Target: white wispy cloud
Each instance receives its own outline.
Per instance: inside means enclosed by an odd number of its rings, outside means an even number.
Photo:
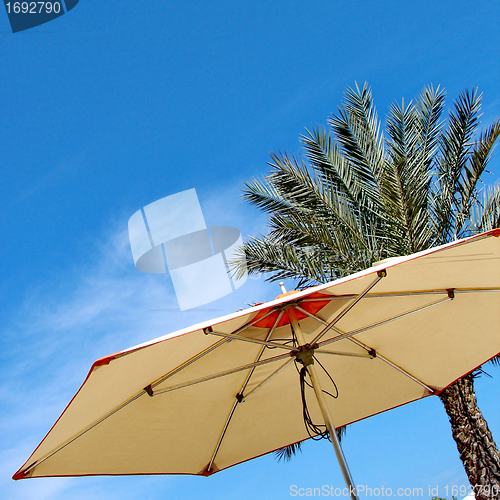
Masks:
[[[93,361],[98,358],[211,317],[222,315],[245,305],[249,294],[259,295],[263,282],[248,280],[247,292],[241,290],[204,307],[181,313],[169,278],[164,275],[151,275],[138,272],[134,267],[129,245],[126,220],[120,220],[106,233],[96,238],[95,246],[88,251],[88,260],[59,275],[57,282],[27,287],[24,301],[12,312],[10,321],[3,328],[1,341],[3,349],[0,355],[0,432],[3,442],[0,454],[0,489],[7,498],[14,500],[33,500],[79,498],[139,498],[133,491],[138,483],[127,481],[117,483],[114,479],[88,478],[84,480],[59,478],[36,479],[15,482],[10,478],[28,457],[63,410],[84,379]],[[232,212],[232,220],[217,220],[221,202],[216,194],[205,199],[204,207],[212,224],[230,224],[234,226],[244,222],[246,214],[235,208]]]
[[[165,317],[149,310],[167,305],[175,307],[176,303],[165,276],[145,275],[136,271],[131,260],[127,232],[116,228],[88,255],[94,255],[92,262],[86,262],[70,272],[70,279],[61,275],[64,286],[49,283],[35,288],[28,288],[25,300],[11,316],[10,324],[3,325],[2,342],[0,396],[1,413],[0,424],[3,444],[0,460],[0,489],[12,499],[33,499],[56,498],[73,483],[65,479],[14,482],[9,478],[27,458],[58,416],[83,380],[93,361],[97,358],[175,329],[181,314],[171,313],[172,325],[165,324]]]

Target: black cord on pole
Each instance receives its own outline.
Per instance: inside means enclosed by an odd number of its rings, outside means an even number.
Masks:
[[[312,388],[312,385],[308,383],[306,379],[307,371],[307,367],[303,366],[299,371],[297,366],[295,367],[299,373],[300,377],[301,396],[303,408],[303,417],[305,426],[309,436],[314,440],[327,439],[331,441],[326,425],[315,424],[312,420],[307,406],[306,395],[305,393],[306,385]],[[323,365],[315,357],[315,359],[328,376],[335,388],[336,395],[334,395],[329,392],[323,390],[321,391],[335,399],[338,398],[339,393],[335,382]]]

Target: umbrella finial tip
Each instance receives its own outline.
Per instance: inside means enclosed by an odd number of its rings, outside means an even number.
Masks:
[[[280,282],[279,285],[281,289],[282,294],[283,293],[287,293],[286,289],[283,282]]]

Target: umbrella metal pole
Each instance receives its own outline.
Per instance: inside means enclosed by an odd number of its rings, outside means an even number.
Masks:
[[[358,500],[358,497],[356,493],[356,488],[338,439],[336,431],[322,390],[320,384],[312,358],[311,360],[311,364],[307,365],[307,370],[310,376],[312,385],[328,431],[330,436],[333,447],[343,475],[344,479],[349,490],[349,494],[352,500]]]
[[[311,379],[312,384],[323,418],[331,439],[332,444],[351,498],[353,500],[358,500],[358,498],[355,485],[339,442],[332,418],[329,411],[314,364],[314,360],[311,349],[311,355],[301,357],[303,363],[306,367]],[[300,346],[305,346],[306,344],[304,337],[296,317],[295,310],[291,307],[287,310],[295,335]]]

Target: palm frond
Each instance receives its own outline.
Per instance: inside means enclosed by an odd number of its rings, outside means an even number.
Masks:
[[[277,450],[274,453],[276,458],[278,462],[282,460],[286,462],[290,461],[292,457],[296,455],[301,449],[301,442],[298,442]]]
[[[500,133],[500,124],[498,120],[474,142],[473,138],[478,124],[481,97],[476,90],[463,92],[450,112],[449,126],[443,133],[443,124],[440,119],[444,106],[445,91],[427,86],[414,102],[391,105],[388,116],[386,148],[369,88],[366,83],[363,88],[348,89],[342,106],[337,114],[329,119],[331,130],[317,128],[300,137],[309,163],[284,153],[272,153],[271,170],[263,181],[252,180],[245,184],[244,199],[270,215],[267,236],[250,239],[234,261],[234,270],[269,273],[269,281],[290,278],[299,280],[299,286],[330,280],[369,266],[373,261],[396,255],[412,253],[449,240],[466,230],[475,232],[497,226],[500,222],[498,191],[487,190],[479,197],[477,186],[489,160],[495,142]]]
[[[269,213],[281,212],[290,209],[290,204],[275,188],[267,179],[263,182],[256,179],[252,179],[244,184],[243,195],[244,200],[260,209],[264,212]]]
[[[415,106],[411,102],[405,106],[404,101],[401,106],[395,103],[390,106],[387,123],[388,137],[387,141],[388,159],[384,162],[379,181],[383,200],[387,211],[390,215],[389,234],[393,235],[391,239],[394,255],[408,254],[416,251],[413,239],[416,234],[414,230],[414,225],[421,225],[418,215],[427,213],[423,211],[415,211],[416,207],[425,206],[427,202],[427,174],[425,166],[418,162],[415,153],[417,149],[419,128],[416,124],[416,113]]]
[[[290,461],[299,451],[302,452],[301,446],[302,442],[298,442],[279,449],[274,452],[275,457],[278,461],[278,462],[282,460],[286,462]],[[346,426],[342,426],[336,429],[337,437],[340,443],[341,442],[346,433]]]
[[[478,233],[498,228],[500,227],[500,185],[490,186],[482,190],[482,195],[479,195],[477,201],[471,210],[470,219],[470,228],[472,233]]]
[[[329,265],[327,257],[317,250],[310,251],[280,243],[269,237],[251,238],[242,245],[235,253],[235,257],[228,262],[231,271],[237,273],[243,270],[243,262],[246,267],[246,271],[250,274],[266,274],[266,281],[277,281],[285,279],[297,280],[299,289],[306,286],[327,282],[338,277],[339,270],[335,269],[334,262]]]
[[[441,136],[440,147],[441,154],[437,164],[437,178],[433,202],[435,228],[439,238],[437,243],[443,243],[457,238],[457,220],[463,196],[463,187],[461,181],[473,144],[473,137],[477,128],[480,115],[481,97],[476,88],[471,91],[465,90],[454,103],[454,109],[450,112],[448,130]]]
[[[322,178],[326,182],[340,195],[344,195],[355,205],[363,207],[373,193],[371,184],[368,191],[364,191],[365,184],[362,179],[358,179],[357,172],[340,152],[338,147],[331,135],[325,128],[318,128],[311,131],[306,129],[307,135],[302,135],[300,138],[306,152],[306,156],[312,166]]]
[[[444,122],[440,120],[445,104],[446,91],[438,86],[436,90],[431,86],[425,88],[418,97],[415,104],[416,116],[418,122],[419,128],[418,150],[416,151],[418,162],[424,164],[430,169],[438,149],[441,133],[443,128]]]
[[[363,185],[363,191],[370,194],[372,200],[377,200],[377,188],[376,179],[384,161],[383,135],[381,131],[381,127],[372,98],[371,90],[365,82],[362,90],[356,85],[356,89],[348,88],[345,94],[344,102],[337,115],[330,117],[328,122],[334,133],[345,158],[349,159],[350,167],[355,171],[358,182]]]
[[[463,169],[461,179],[460,202],[457,217],[457,223],[456,233],[462,238],[468,235],[463,233],[462,228],[468,229],[467,220],[470,216],[472,206],[477,200],[477,186],[480,181],[481,176],[486,169],[489,160],[496,141],[500,134],[500,120],[496,120],[486,131],[482,132],[477,142],[475,143],[467,162]]]
[[[245,199],[256,205],[264,211],[274,211],[269,221],[270,235],[277,241],[303,247],[315,245],[322,245],[340,253],[347,253],[339,250],[348,242],[356,241],[356,247],[364,248],[364,252],[375,251],[369,244],[372,240],[365,237],[366,233],[374,230],[376,226],[373,222],[376,218],[367,207],[363,212],[357,211],[351,200],[339,194],[314,173],[310,172],[303,163],[299,163],[295,158],[284,155],[273,155],[272,169],[262,184],[256,181],[247,184],[244,193]],[[380,229],[379,240],[384,238]]]
[[[243,196],[244,200],[257,207],[268,214],[287,212],[293,208],[297,201],[296,196],[297,190],[301,190],[306,196],[310,195],[300,185],[300,180],[297,179],[297,174],[302,172],[302,166],[296,159],[285,154],[281,156],[273,153],[270,157],[275,161],[269,164],[272,169],[271,173],[265,178],[264,183],[255,179],[245,183],[243,191]]]

